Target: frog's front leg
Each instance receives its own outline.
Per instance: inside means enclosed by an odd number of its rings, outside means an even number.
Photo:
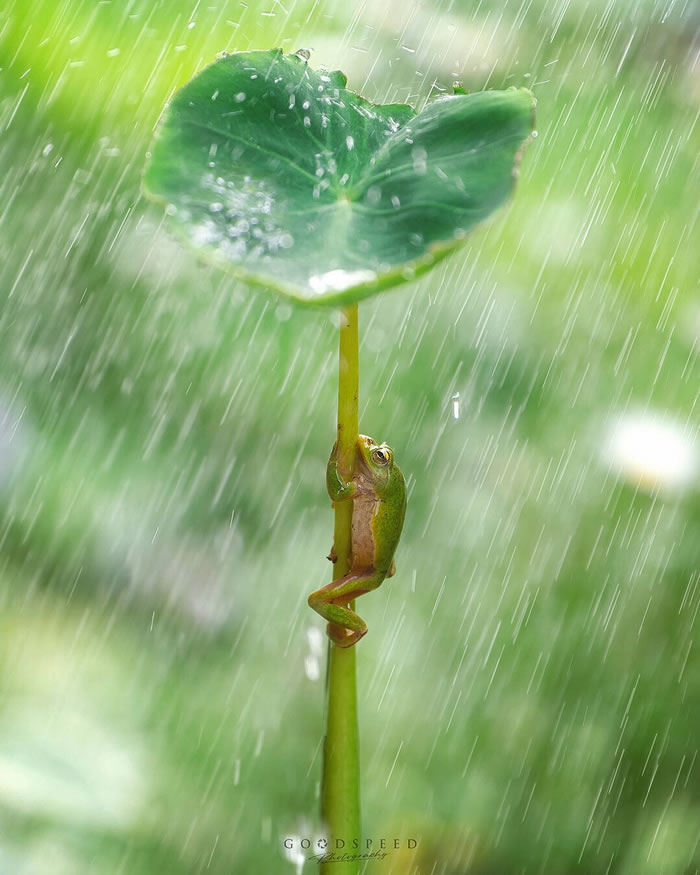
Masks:
[[[334,504],[340,502],[352,499],[356,492],[356,485],[352,480],[346,481],[342,476],[339,470],[337,461],[338,453],[337,441],[333,447],[326,470],[326,481],[328,494]],[[334,564],[337,560],[337,554],[335,550],[335,545],[333,544],[327,558]]]
[[[327,584],[311,594],[308,598],[308,605],[328,621],[327,635],[338,647],[349,647],[358,642],[367,632],[367,624],[347,605],[350,601],[378,587],[383,580],[383,576],[378,574],[372,568],[360,573],[352,572]]]
[[[326,475],[326,480],[327,490],[332,502],[336,503],[350,499],[354,497],[356,490],[356,485],[352,480],[346,481],[343,477],[339,470],[338,463],[338,447],[336,442],[333,447],[327,466]]]

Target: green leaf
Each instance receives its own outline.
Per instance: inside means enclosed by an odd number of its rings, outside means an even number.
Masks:
[[[147,195],[165,204],[177,231],[203,255],[249,283],[270,288],[304,303],[346,304],[417,276],[459,245],[466,233],[507,199],[512,190],[520,155],[534,127],[534,97],[525,89],[450,95],[430,102],[418,113],[409,105],[374,105],[347,89],[343,73],[311,70],[304,53],[285,55],[279,50],[234,53],[223,57],[197,75],[175,95],[158,128],[144,180]]]

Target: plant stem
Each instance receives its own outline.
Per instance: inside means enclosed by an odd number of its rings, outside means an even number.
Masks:
[[[341,648],[329,641],[327,676],[327,725],[325,739],[322,784],[322,817],[325,822],[330,843],[329,850],[342,856],[344,848],[335,846],[341,839],[345,844],[345,852],[353,853],[352,841],[360,838],[359,750],[356,685],[355,647]],[[358,345],[358,309],[356,304],[341,311],[339,360],[338,423],[337,424],[339,473],[349,478],[353,469],[358,433],[359,360]],[[352,501],[344,501],[335,506],[334,542],[337,559],[334,565],[334,580],[349,571],[351,544]],[[321,863],[321,875],[357,875],[360,863],[348,862]]]

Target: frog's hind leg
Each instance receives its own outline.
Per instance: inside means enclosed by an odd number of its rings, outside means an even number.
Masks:
[[[349,647],[356,643],[367,633],[367,624],[349,607],[348,603],[373,588],[372,584],[374,576],[371,572],[361,574],[351,573],[335,580],[312,593],[308,598],[308,604],[328,622],[328,636],[339,647]]]

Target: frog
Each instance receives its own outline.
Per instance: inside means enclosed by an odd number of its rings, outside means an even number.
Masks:
[[[339,470],[337,441],[332,450],[326,472],[326,485],[333,507],[341,502],[352,501],[352,539],[348,573],[315,591],[308,598],[309,606],[328,621],[328,637],[337,646],[345,648],[355,645],[369,630],[366,623],[348,604],[358,597],[379,588],[385,579],[395,575],[394,555],[400,539],[406,512],[406,486],[404,476],[394,460],[394,451],[385,443],[378,444],[368,435],[358,435],[354,465],[350,479],[346,480]],[[333,562],[338,561],[334,545],[328,557]]]

